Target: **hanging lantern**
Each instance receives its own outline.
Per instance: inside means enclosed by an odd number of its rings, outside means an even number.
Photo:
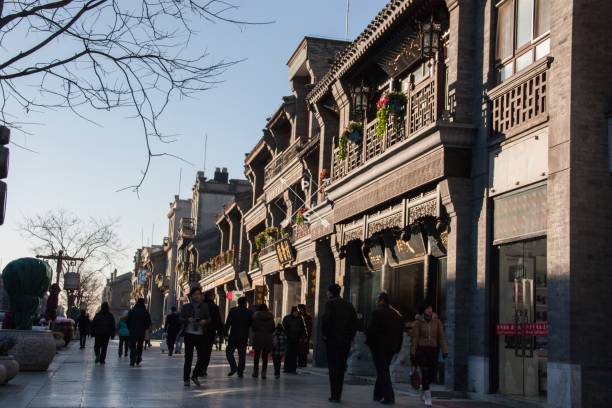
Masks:
[[[440,41],[442,29],[440,23],[435,21],[433,16],[431,16],[430,20],[421,24],[421,55],[424,60],[428,60],[432,58],[436,55],[440,48]]]
[[[356,116],[364,118],[367,113],[369,105],[369,99],[370,89],[362,83],[360,86],[354,86],[352,93],[352,102],[353,112]]]

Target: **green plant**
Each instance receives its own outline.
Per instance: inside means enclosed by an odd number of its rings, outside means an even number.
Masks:
[[[405,105],[407,100],[405,94],[401,92],[389,92],[382,96],[377,103],[377,116],[376,135],[381,138],[384,136],[387,130],[390,118],[392,117],[396,126],[398,125],[402,114],[402,110]]]
[[[295,223],[298,225],[300,225],[304,223],[305,221],[304,212],[305,214],[306,210],[304,207],[301,207],[296,213],[295,219]]]
[[[339,137],[338,150],[337,157],[339,161],[342,161],[346,159],[348,152],[348,140],[344,133]]]
[[[360,142],[362,137],[363,129],[363,123],[361,122],[352,121],[344,128],[343,136],[349,141],[356,143]]]
[[[10,303],[15,315],[15,319],[16,329],[23,330],[31,330],[32,324],[32,319],[39,305],[40,300],[48,289],[52,278],[52,270],[48,263],[34,258],[20,258],[9,263],[4,269],[2,275],[5,289],[9,297]]]

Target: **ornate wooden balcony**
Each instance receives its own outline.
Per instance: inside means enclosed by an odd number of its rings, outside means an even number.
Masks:
[[[201,264],[198,268],[198,272],[200,276],[200,279],[203,279],[218,272],[223,269],[229,265],[236,266],[239,260],[235,255],[235,250],[229,250],[219,254],[208,261]]]
[[[399,118],[390,118],[385,134],[381,138],[376,134],[377,120],[373,120],[365,126],[362,141],[358,143],[349,142],[345,160],[339,160],[338,154],[339,147],[334,150],[332,169],[332,180],[335,181],[345,177],[348,173],[380,155],[393,146],[406,140],[424,128],[436,122],[439,117],[438,100],[439,102],[437,75],[432,73],[430,77],[416,85],[407,95],[407,105]]]
[[[192,218],[181,218],[180,220],[179,235],[181,238],[186,239],[194,238],[195,236],[195,226],[194,219]]]
[[[488,96],[491,101],[492,117],[492,126],[493,136],[511,136],[548,120],[547,85],[548,71],[552,59],[546,58],[541,61],[537,62],[530,68],[526,69],[524,73],[515,75],[489,92]]]
[[[296,157],[298,153],[301,149],[301,143],[299,140],[290,146],[284,151],[276,156],[271,162],[267,164],[264,170],[264,184],[268,183],[275,177],[282,172],[285,167]]]
[[[292,230],[292,241],[295,242],[310,235],[310,225],[306,223],[301,223],[303,224],[297,224],[293,225]]]

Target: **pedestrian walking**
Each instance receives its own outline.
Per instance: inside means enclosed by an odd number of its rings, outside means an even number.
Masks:
[[[84,349],[86,345],[86,339],[90,332],[91,321],[88,314],[86,310],[82,309],[79,316],[77,318],[75,323],[78,330],[79,331],[80,349]]]
[[[395,397],[390,374],[390,365],[394,355],[400,351],[403,339],[403,331],[404,327],[403,320],[399,312],[390,305],[388,293],[379,293],[377,300],[377,307],[371,314],[366,332],[366,343],[369,347],[371,351],[377,375],[376,382],[374,388],[373,399],[384,404],[395,404]]]
[[[290,314],[284,317],[282,322],[287,338],[287,349],[285,357],[284,372],[290,374],[297,374],[297,362],[299,345],[303,338],[306,337],[306,330],[303,319],[298,310],[297,306],[293,306]]]
[[[151,338],[150,329],[146,329],[148,330],[145,330],[145,334],[144,338],[143,349],[145,350],[152,347],[151,340],[150,342]]]
[[[268,356],[273,348],[273,337],[275,330],[274,317],[265,304],[257,305],[257,311],[253,314],[251,327],[252,335],[252,343],[254,350],[254,367],[252,377],[257,378],[259,374],[259,362],[261,358],[261,378],[266,379],[268,360]]]
[[[175,348],[174,353],[177,354],[181,354],[182,352],[183,345],[184,341],[184,334],[182,330],[181,330],[177,336],[175,343]]]
[[[198,379],[198,375],[202,372],[205,350],[205,334],[206,326],[210,324],[211,320],[208,305],[203,302],[202,290],[198,287],[193,287],[190,291],[189,298],[191,302],[184,304],[181,308],[180,317],[183,328],[185,343],[185,358],[183,372],[183,379],[185,387],[190,385],[190,380],[194,382],[197,386],[201,385]],[[197,358],[195,367],[192,372],[192,367],[194,348],[197,353]]]
[[[139,365],[142,361],[142,355],[145,338],[145,333],[151,326],[151,317],[145,306],[144,298],[139,298],[133,308],[128,313],[127,320],[127,324],[129,331],[130,363],[130,366]]]
[[[174,306],[172,306],[171,311],[166,317],[164,327],[164,331],[166,334],[166,342],[168,349],[168,356],[172,356],[175,347],[175,343],[179,334],[181,327],[180,319],[177,313],[177,308]]]
[[[436,368],[438,361],[438,354],[441,348],[444,358],[448,357],[448,348],[441,320],[438,317],[433,311],[432,305],[428,305],[424,309],[422,314],[416,316],[416,320],[412,329],[411,354],[412,365],[420,369],[422,377],[422,399],[426,406],[432,406],[430,386],[435,376]]]
[[[346,365],[352,342],[355,336],[357,329],[357,315],[353,306],[340,297],[341,288],[338,284],[333,284],[328,287],[328,301],[325,306],[325,311],[322,317],[322,333],[326,346],[327,357],[328,361],[331,395],[329,399],[330,402],[339,403],[341,400]]]
[[[284,356],[286,352],[287,338],[284,332],[284,329],[281,323],[277,323],[275,331],[273,335],[273,348],[272,353],[274,369],[276,379],[279,379],[281,374],[281,363]]]
[[[224,334],[228,340],[226,350],[226,356],[230,366],[230,371],[227,376],[231,376],[237,373],[239,378],[243,377],[246,361],[246,349],[247,347],[253,312],[247,308],[247,297],[242,297],[238,299],[238,306],[230,309],[225,325]],[[239,361],[237,365],[234,354],[237,350]]]
[[[90,327],[91,335],[95,339],[94,344],[95,362],[103,365],[105,362],[109,340],[115,336],[115,320],[113,314],[110,312],[108,302],[103,302],[100,311],[95,315]]]
[[[311,337],[313,332],[313,318],[307,311],[306,304],[299,304],[298,307],[299,312],[302,317],[303,318],[306,332],[306,335],[302,339],[299,344],[298,357],[298,367],[302,368],[307,366],[308,361],[308,357],[310,350]]]
[[[128,354],[129,344],[129,330],[127,324],[127,313],[118,320],[117,327],[117,333],[119,337],[119,341],[118,356],[120,357],[125,356],[126,358]]]
[[[205,338],[203,362],[202,371],[199,376],[207,376],[207,370],[209,365],[213,347],[217,336],[221,334],[223,330],[223,324],[219,308],[213,300],[213,296],[211,292],[206,292],[204,296],[204,303],[206,303],[210,314],[210,323],[204,330]]]

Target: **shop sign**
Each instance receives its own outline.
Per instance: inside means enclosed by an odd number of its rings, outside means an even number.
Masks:
[[[265,303],[266,291],[266,286],[262,285],[259,285],[255,286],[255,295],[254,300],[257,305],[263,304]]]
[[[275,244],[275,248],[280,265],[281,264],[285,264],[293,262],[295,259],[295,253],[289,241],[290,240],[286,238],[279,241]]]
[[[384,262],[384,250],[381,244],[377,243],[373,245],[369,248],[369,253],[367,256],[366,263],[370,268],[372,270],[381,270],[382,266]]]
[[[247,272],[240,272],[239,275],[239,279],[241,283],[243,290],[250,290],[251,288],[251,283],[249,278]]]
[[[513,323],[507,324],[497,324],[496,329],[496,334],[499,336],[548,336],[548,324],[545,322],[542,323],[529,323],[517,324]]]
[[[69,290],[78,290],[80,286],[80,275],[77,273],[73,272],[69,272],[64,274],[64,289]]]
[[[421,233],[417,234],[412,234],[409,241],[404,241],[400,239],[395,240],[395,246],[389,249],[390,254],[389,259],[390,266],[395,266],[400,263],[422,257],[426,254],[424,242]]]

